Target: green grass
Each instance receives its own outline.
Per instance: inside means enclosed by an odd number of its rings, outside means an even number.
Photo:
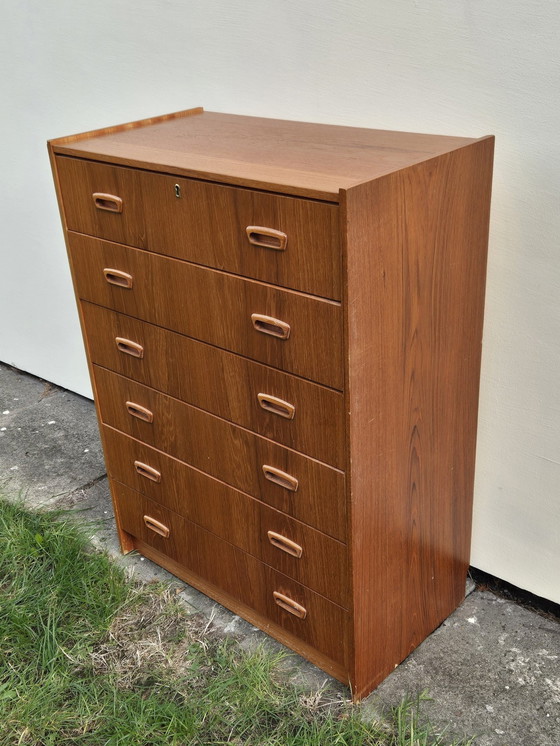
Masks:
[[[170,589],[134,586],[108,558],[92,551],[85,536],[71,523],[56,515],[31,513],[18,506],[0,500],[0,746],[64,746],[194,746],[225,744],[252,746],[422,746],[451,743],[433,735],[428,726],[420,726],[417,703],[405,702],[393,712],[392,722],[367,723],[360,719],[360,709],[339,701],[334,693],[302,691],[290,683],[279,658],[261,650],[251,654],[244,653],[234,641],[224,640],[206,630],[196,618],[188,617]]]

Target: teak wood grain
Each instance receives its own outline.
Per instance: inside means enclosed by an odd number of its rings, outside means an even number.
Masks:
[[[75,267],[78,294],[83,299],[156,324],[338,389],[343,386],[342,345],[342,312],[339,304],[286,290],[144,251],[68,232],[71,259]],[[254,313],[278,319],[290,325],[290,337],[285,340],[254,330],[251,319]],[[109,284],[103,273],[107,267],[128,273],[134,280],[130,289]]]
[[[127,534],[132,545],[136,549],[143,555],[167,570],[193,587],[196,588],[260,629],[270,635],[332,676],[345,684],[349,684],[348,673],[348,664],[335,662],[311,644],[300,637],[276,624],[250,606],[189,569],[184,565],[174,560],[143,541]],[[340,644],[345,646],[346,653],[343,660],[347,660],[348,650],[346,643],[345,629],[340,629],[342,636]]]
[[[94,374],[97,385],[100,417],[104,423],[195,467],[337,538],[345,539],[345,525],[344,474],[323,464],[254,434],[217,417],[94,365]],[[263,465],[270,465],[298,479],[298,491],[292,492],[267,480],[263,472]],[[153,413],[153,422],[146,422],[128,414],[126,401],[132,401]]]
[[[469,550],[493,138],[472,139],[369,130],[208,113],[198,109],[49,142],[49,148],[62,217],[65,233],[107,458],[119,535],[124,552],[134,547],[350,685],[356,701],[367,694],[462,601]],[[308,548],[319,564],[298,575]],[[273,569],[279,545],[295,555]]]
[[[355,591],[354,623],[355,649],[352,678],[358,698],[372,689],[457,607],[464,597],[469,555],[480,362],[493,145],[493,137],[352,190],[346,193],[348,302],[345,307],[348,341],[349,450],[353,454],[349,476],[353,584]]]
[[[473,139],[467,138],[388,131],[223,114],[200,111],[187,118],[180,117],[142,127],[122,128],[80,139],[79,143],[67,142],[67,138],[50,141],[53,153],[83,157],[95,160],[184,175],[219,182],[338,202],[341,191],[472,143]]]
[[[341,294],[341,255],[338,243],[338,208],[334,205],[224,186],[70,158],[60,157],[57,166],[62,188],[68,196],[65,203],[67,226],[69,230],[152,251],[271,283],[338,300]],[[288,236],[284,250],[259,246],[250,242],[247,232],[249,226],[279,230]],[[122,200],[122,211],[118,213],[97,208],[91,196],[95,193],[107,193]]]
[[[345,467],[344,399],[341,393],[159,327],[84,301],[82,309],[90,358],[94,363],[208,411],[340,469]],[[257,397],[260,392],[272,395],[292,404],[295,408],[294,419],[288,420],[259,406]],[[140,359],[118,350],[116,338],[126,339],[142,347],[143,355]]]
[[[348,571],[347,548],[344,544],[284,514],[182,462],[134,440],[106,426],[104,437],[108,449],[107,466],[109,477],[128,486],[249,553],[279,571],[344,607],[348,607]],[[293,556],[272,543],[268,536],[269,530],[302,548],[301,557]],[[159,482],[139,472],[135,465],[139,462],[159,474]]]
[[[125,530],[230,594],[291,633],[310,643],[334,661],[346,664],[348,647],[345,643],[349,615],[345,610],[211,533],[119,483],[111,483],[117,499],[122,524]],[[307,613],[305,619],[298,618],[278,606],[273,599],[274,591],[284,594],[306,609]],[[143,518],[146,514],[171,529],[167,539],[148,529]]]
[[[155,116],[133,121],[87,131],[50,140],[48,143],[50,153],[54,156],[55,147],[69,146],[85,140],[91,140],[98,137],[105,137],[116,134],[120,134],[129,130],[144,127],[150,127],[175,119],[180,119],[191,116],[202,114],[204,111],[203,107],[195,107],[188,109],[162,115]]]

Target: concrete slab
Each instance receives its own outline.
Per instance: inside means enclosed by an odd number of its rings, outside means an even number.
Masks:
[[[423,709],[433,724],[440,728],[448,726],[451,732],[478,736],[476,746],[560,746],[560,625],[556,620],[542,616],[487,592],[475,591],[418,649],[383,682],[364,704],[366,711],[377,712],[381,705],[397,706],[403,696],[427,691],[432,699]]]
[[[73,491],[102,477],[105,473],[105,469],[94,408],[91,401],[4,365],[0,363],[0,482],[5,490],[14,493],[23,490],[33,492],[33,503],[48,503],[54,496]]]
[[[486,592],[474,591],[461,607],[427,640],[363,703],[364,717],[377,715],[385,707],[398,705],[404,695],[414,696],[425,689],[433,699],[423,708],[435,726],[457,734],[478,735],[477,746],[560,746],[560,625],[556,619],[544,617]],[[68,509],[76,520],[90,528],[93,544],[106,550],[134,577],[145,582],[172,582],[179,590],[187,612],[204,614],[210,627],[235,638],[248,650],[262,643],[274,651],[284,649],[254,627],[135,553],[123,557],[120,553],[97,428],[93,402],[0,364],[0,482],[9,496],[23,489],[29,506]],[[290,675],[305,686],[317,688],[329,680],[338,698],[346,697],[347,690],[313,666],[292,653],[285,664]]]

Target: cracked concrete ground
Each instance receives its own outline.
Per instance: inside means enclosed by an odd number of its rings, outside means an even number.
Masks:
[[[362,705],[365,714],[377,714],[385,707],[396,706],[404,695],[414,696],[426,690],[432,698],[423,708],[435,726],[453,733],[477,736],[476,746],[560,746],[560,625],[556,619],[544,616],[478,589],[467,597],[460,608],[392,673]],[[245,648],[251,648],[263,641],[273,649],[282,647],[261,632],[157,566],[134,553],[123,558],[119,550],[93,404],[88,400],[0,363],[0,482],[3,494],[14,499],[21,493],[29,506],[70,509],[75,519],[90,529],[93,544],[106,550],[133,575],[144,581],[163,580],[175,583],[188,611],[203,613],[216,630],[235,636]],[[329,676],[295,655],[288,660],[296,678],[308,687],[320,687]],[[340,696],[346,696],[347,690],[336,682],[332,684]]]

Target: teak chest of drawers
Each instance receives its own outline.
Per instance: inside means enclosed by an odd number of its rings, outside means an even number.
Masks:
[[[135,548],[350,685],[355,699],[366,695],[463,600],[469,553],[493,138],[469,139],[329,126],[210,113],[193,110],[51,141],[49,146],[89,362],[122,549]]]

